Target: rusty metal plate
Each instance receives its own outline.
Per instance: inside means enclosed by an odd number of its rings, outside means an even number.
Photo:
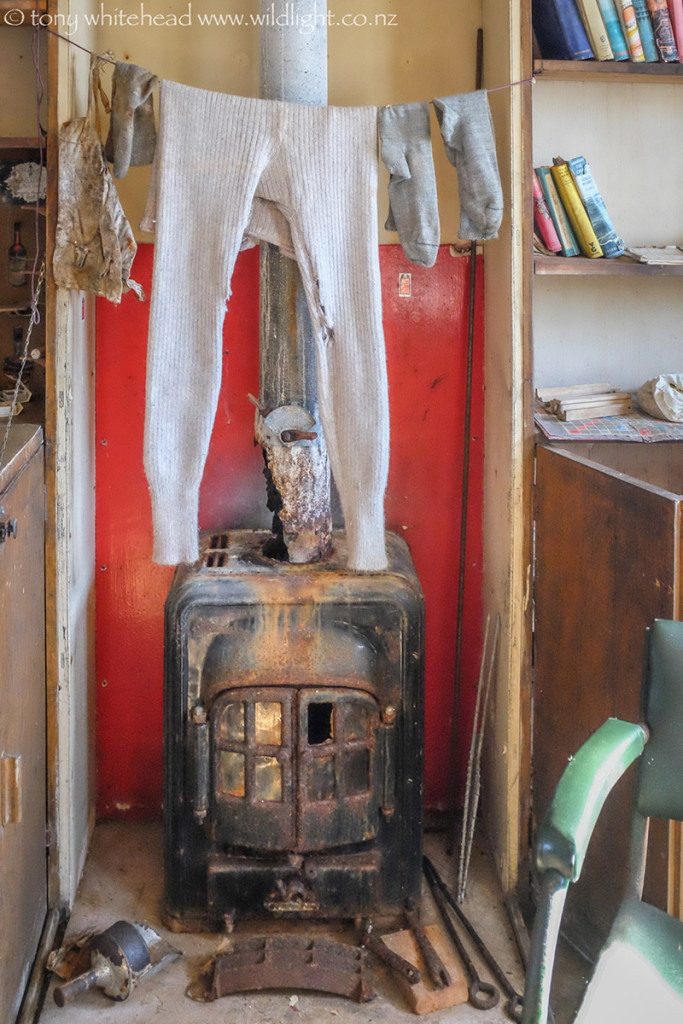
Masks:
[[[239,992],[269,989],[289,989],[321,991],[347,997],[363,1003],[374,999],[374,993],[367,977],[366,954],[364,949],[329,940],[282,936],[247,939],[237,942],[231,951],[217,954],[202,971],[198,979],[188,987],[187,995],[198,1001],[209,1002],[221,997]]]

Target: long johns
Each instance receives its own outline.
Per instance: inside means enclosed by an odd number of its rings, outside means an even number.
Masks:
[[[313,107],[225,95],[164,81],[160,93],[160,125],[152,184],[143,226],[156,220],[155,258],[149,330],[145,438],[145,468],[151,492],[154,530],[154,560],[169,565],[198,558],[198,496],[220,389],[223,321],[235,259],[248,229],[254,198],[274,205],[287,218],[315,332],[321,421],[345,519],[351,568],[370,571],[386,567],[383,508],[388,468],[389,422],[377,230],[377,108]]]

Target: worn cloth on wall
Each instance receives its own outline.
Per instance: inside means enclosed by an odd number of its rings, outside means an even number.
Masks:
[[[225,95],[165,81],[160,86],[160,122],[150,199],[142,225],[147,230],[157,221],[148,351],[144,463],[152,498],[155,561],[170,565],[198,558],[198,498],[221,382],[223,320],[236,256],[248,231],[254,197],[275,207],[287,220],[314,328],[321,421],[345,520],[351,569],[373,571],[386,567],[383,508],[388,469],[389,441],[388,391],[382,319],[377,222],[377,107],[316,107]]]
[[[105,145],[105,156],[113,166],[113,177],[120,178],[126,175],[130,166],[141,166],[152,164],[156,142],[156,129],[153,104],[153,93],[158,84],[157,76],[137,65],[117,60],[112,77],[111,114],[108,136]]]
[[[496,237],[503,216],[503,197],[497,161],[493,126],[487,92],[483,90],[433,99],[448,160],[457,169],[460,206],[460,238],[472,240],[486,240]]]
[[[89,99],[86,116],[66,123],[61,127],[59,137],[59,198],[53,264],[55,282],[60,287],[88,291],[117,303],[130,288],[140,300],[144,298],[141,287],[129,277],[137,247],[132,230],[123,211],[96,126],[97,91],[99,87],[99,63],[96,59],[91,66]]]
[[[382,159],[390,174],[389,189],[389,214],[384,228],[397,232],[404,253],[411,262],[424,267],[432,267],[436,261],[440,239],[440,228],[430,126],[430,109],[427,101],[379,108],[378,119]]]

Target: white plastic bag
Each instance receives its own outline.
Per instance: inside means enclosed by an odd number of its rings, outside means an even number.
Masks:
[[[660,374],[643,384],[637,393],[637,402],[644,411],[654,417],[677,423],[683,422],[683,374],[677,373]]]

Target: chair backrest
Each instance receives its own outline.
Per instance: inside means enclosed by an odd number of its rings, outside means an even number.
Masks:
[[[650,739],[638,764],[636,807],[643,816],[683,820],[683,622],[656,619],[647,630],[647,649],[641,703],[641,714],[650,731]]]

